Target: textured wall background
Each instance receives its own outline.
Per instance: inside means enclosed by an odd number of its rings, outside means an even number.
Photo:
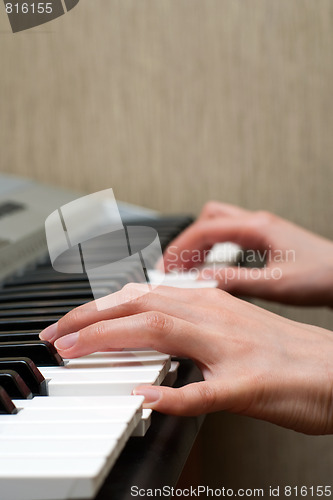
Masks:
[[[0,9],[0,50],[1,66],[0,89],[0,170],[91,192],[111,185],[119,198],[169,212],[197,212],[206,199],[216,198],[254,209],[264,207],[332,238],[333,132],[333,2],[328,0],[117,0],[82,0],[73,11],[51,23],[30,31],[12,35],[4,11]],[[287,469],[295,482],[331,479],[333,460],[332,438],[308,438],[249,420],[220,416],[211,417],[205,431],[205,480],[235,481],[251,477],[261,484],[261,470],[271,470],[282,480]],[[298,319],[333,327],[332,314],[322,310],[308,311],[275,307],[278,311]],[[224,458],[223,470],[228,471],[228,479],[221,475],[221,468],[209,461],[217,435],[221,437],[220,451]],[[236,440],[240,427],[245,440]],[[223,434],[224,425],[228,430],[228,441]]]

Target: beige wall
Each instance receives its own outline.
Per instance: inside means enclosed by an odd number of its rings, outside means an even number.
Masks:
[[[0,20],[0,56],[1,60],[0,95],[0,170],[25,175],[56,184],[92,191],[111,185],[119,198],[153,207],[168,212],[198,212],[204,200],[215,198],[253,208],[265,207],[332,238],[333,132],[333,0],[82,0],[74,10],[56,21],[31,31],[12,35],[2,10]],[[310,481],[333,467],[332,439],[312,440],[248,420],[241,421],[254,448],[260,436],[259,458],[264,457],[265,467],[278,463],[277,473],[283,482],[283,467],[271,451],[278,441],[285,466],[290,465],[295,482],[302,481],[301,464]],[[224,457],[241,456],[245,449],[239,441],[225,440],[223,436],[224,418],[213,417],[206,429],[206,447],[220,434]],[[279,308],[281,312],[305,321],[333,326],[332,315],[325,311],[308,311]],[[254,467],[255,459],[238,460],[239,477],[248,477]],[[230,418],[227,432],[238,436],[239,420]],[[320,466],[324,456],[330,458],[329,466],[324,469]],[[207,478],[213,479],[210,470],[217,470],[207,466]],[[325,456],[319,452],[324,441]]]
[[[333,3],[329,0],[178,0],[82,0],[75,9],[59,19],[32,31],[14,35],[5,32],[8,27],[7,19],[1,14],[0,36],[1,76],[1,169],[25,174],[59,184],[91,190],[111,185],[120,197],[169,211],[186,210],[196,212],[207,198],[219,198],[254,208],[264,206],[332,236],[330,196],[333,177],[333,110],[332,93]]]

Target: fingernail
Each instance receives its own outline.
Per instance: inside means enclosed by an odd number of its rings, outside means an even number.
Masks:
[[[56,341],[54,345],[55,345],[56,349],[65,350],[72,348],[76,343],[79,337],[79,332],[74,332],[76,333],[69,334],[62,337]]]
[[[144,404],[150,404],[155,403],[159,401],[162,395],[161,391],[153,389],[154,388],[149,388],[145,389],[134,389],[133,394],[135,395],[139,395],[144,396],[145,400],[144,399]]]
[[[53,323],[55,324],[52,324],[46,328],[41,332],[40,332],[39,336],[41,340],[50,341],[51,341],[55,334],[56,336],[58,323]]]

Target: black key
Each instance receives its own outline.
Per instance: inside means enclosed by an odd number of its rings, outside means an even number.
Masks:
[[[20,328],[22,329],[12,330],[6,330],[0,331],[0,335],[4,335],[20,334],[29,334],[29,333],[38,335],[39,333],[39,331],[33,329],[25,328]]]
[[[158,219],[143,218],[131,220],[126,220],[126,225],[130,226],[134,225],[147,226],[152,227],[156,229],[168,227],[175,229],[181,230],[192,222],[193,222],[193,218],[188,215],[171,215],[169,216],[165,216],[157,218]]]
[[[0,370],[12,370],[18,373],[24,381],[34,396],[35,395],[47,395],[47,389],[46,382],[43,376],[35,364],[31,359],[27,358],[21,358],[14,357],[10,358],[0,358]]]
[[[90,286],[88,289],[85,284],[84,288],[74,287],[67,287],[64,285],[51,285],[43,287],[38,285],[32,286],[28,286],[16,287],[0,290],[0,303],[3,304],[13,301],[26,301],[30,300],[34,301],[50,299],[55,299],[64,300],[68,298],[70,300],[76,299],[89,300],[93,300],[93,295]]]
[[[47,308],[68,307],[76,307],[81,305],[87,302],[81,299],[74,299],[72,298],[68,300],[45,300],[33,301],[35,300],[27,301],[28,300],[22,301],[16,301],[5,303],[1,303],[0,299],[0,316],[2,316],[2,312],[4,311],[29,308],[30,309],[40,308],[43,307]]]
[[[31,399],[32,395],[31,391],[19,374],[13,370],[0,370],[0,386],[4,388],[8,394],[10,398],[23,399]]]
[[[51,316],[47,316],[38,318],[24,317],[16,318],[0,319],[0,331],[10,331],[21,330],[23,329],[40,331],[53,323],[57,322],[61,317],[61,315],[53,315]]]
[[[64,315],[70,311],[73,307],[62,307],[54,308],[40,308],[18,309],[0,310],[0,319],[9,318],[20,318],[21,316],[26,317],[31,317],[36,318],[41,317],[45,317],[45,315],[56,315],[60,317]]]
[[[34,340],[40,340],[39,335],[40,334],[34,331],[23,332],[12,331],[14,332],[0,332],[0,342],[21,342]]]
[[[118,287],[122,287],[127,283],[129,282],[131,275],[131,274],[126,275],[125,273],[121,273],[117,274],[113,274],[112,277],[112,284],[113,282],[117,283]],[[107,277],[106,279],[102,276],[100,276],[99,279],[104,280],[106,281],[100,283],[99,287],[103,288],[103,286],[108,287],[109,287],[109,281]],[[132,272],[132,274],[134,280],[134,276]]]
[[[30,273],[28,273],[22,276],[14,277],[6,280],[5,285],[7,287],[20,285],[25,284],[51,283],[68,282],[84,282],[89,286],[89,282],[85,274],[81,274],[73,275],[62,273],[43,274],[39,276],[35,276]]]
[[[0,296],[15,293],[22,293],[26,292],[31,293],[37,293],[51,291],[71,290],[69,291],[75,290],[89,292],[91,289],[89,283],[83,282],[70,282],[68,283],[61,282],[57,283],[52,283],[34,284],[36,283],[17,285],[9,285],[5,284],[0,290]]]
[[[0,414],[15,414],[17,413],[17,409],[15,405],[4,388],[0,386]]]
[[[79,287],[70,285],[70,286],[62,284],[51,284],[53,285],[38,286],[26,285],[26,286],[3,288],[0,292],[0,304],[10,302],[13,300],[33,300],[54,299],[67,299],[65,298],[74,299],[93,300],[93,295],[90,286]],[[121,280],[112,280],[100,284],[100,288],[103,288],[107,294],[118,291],[121,286]]]
[[[39,340],[41,341],[7,342],[0,342],[0,358],[9,357],[28,357],[38,366],[60,366],[64,364],[63,360],[54,347],[50,342]]]

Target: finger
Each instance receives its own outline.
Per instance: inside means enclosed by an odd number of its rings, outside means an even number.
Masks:
[[[53,342],[64,335],[80,330],[96,322],[128,316],[142,312],[153,311],[157,311],[198,324],[202,322],[202,318],[206,317],[204,309],[205,305],[211,305],[211,299],[204,294],[194,290],[179,289],[174,287],[158,287],[153,291],[146,293],[146,285],[134,284],[129,284],[120,291],[94,301],[87,303],[72,310],[68,313],[55,324],[48,327],[40,333],[40,339]]]
[[[210,219],[218,217],[226,216],[235,217],[243,216],[249,214],[250,212],[242,208],[235,205],[214,201],[210,201],[205,204],[199,216],[199,219]]]
[[[271,267],[259,268],[246,268],[238,267],[216,268],[209,268],[203,269],[200,275],[202,279],[215,279],[218,283],[219,288],[234,295],[249,296],[270,300],[274,300],[278,296],[281,281],[283,278],[283,267],[269,268]]]
[[[143,395],[145,399],[142,407],[153,409],[162,413],[185,416],[193,416],[232,408],[242,396],[245,391],[238,381],[232,384],[233,388],[220,379],[193,383],[177,389],[167,387],[147,386],[139,386],[134,389],[133,394],[138,395]],[[246,405],[247,398],[246,395],[243,399]]]
[[[251,215],[251,212],[235,205],[228,204],[215,201],[211,201],[205,204],[199,216],[195,222],[191,227],[199,222],[225,217],[243,217]],[[162,271],[165,269],[164,264],[166,261],[162,256],[156,264],[155,268]],[[174,244],[178,240],[174,240],[169,247]],[[168,250],[167,248],[165,255],[167,254]]]
[[[257,219],[251,216],[222,219],[200,220],[193,224],[187,229],[168,246],[164,254],[164,266],[166,271],[170,272],[176,269],[188,269],[203,262],[207,252],[216,242],[230,241],[237,243],[245,248],[261,249],[265,249],[265,235],[261,234],[260,226],[256,223]]]
[[[61,356],[68,358],[75,358],[95,352],[106,352],[111,349],[136,348],[149,348],[173,355],[191,357],[200,361],[211,357],[210,346],[213,342],[211,334],[188,322],[156,311],[152,311],[122,318],[95,323],[78,331],[61,337],[54,343]]]

